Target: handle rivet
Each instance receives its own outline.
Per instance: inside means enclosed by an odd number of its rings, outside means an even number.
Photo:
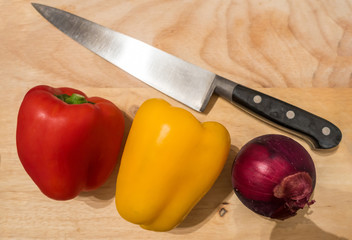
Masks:
[[[331,131],[330,132],[330,128],[326,127],[323,127],[322,129],[322,133],[326,136],[328,136],[329,135]]]
[[[288,119],[292,119],[296,116],[295,115],[294,111],[290,110],[286,112],[286,116]]]
[[[261,103],[262,99],[262,97],[258,95],[256,95],[256,97],[255,95],[253,99],[254,103],[258,104]]]

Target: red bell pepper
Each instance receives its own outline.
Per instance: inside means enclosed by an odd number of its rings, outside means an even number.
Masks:
[[[82,191],[88,191],[98,188],[106,181],[116,165],[124,131],[124,118],[122,112],[110,101],[97,97],[88,98],[83,92],[70,88],[54,88],[47,86],[37,86],[28,91],[22,102],[18,115],[16,138],[18,155],[25,170],[43,193],[50,198],[58,200],[66,200],[74,198]]]

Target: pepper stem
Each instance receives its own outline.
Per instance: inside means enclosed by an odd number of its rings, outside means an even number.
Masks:
[[[68,104],[78,104],[89,103],[94,104],[94,103],[87,101],[87,99],[83,96],[79,94],[75,93],[74,93],[70,96],[66,94],[56,95],[55,96],[57,97],[61,100]]]
[[[299,172],[292,175],[285,177],[274,189],[274,196],[277,198],[283,199],[286,201],[286,205],[292,213],[295,213],[298,209],[302,209],[307,204],[308,206],[314,203],[314,200],[310,201],[309,200],[313,190],[312,183],[312,179],[307,172]]]

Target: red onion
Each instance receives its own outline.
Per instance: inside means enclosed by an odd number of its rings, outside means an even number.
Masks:
[[[253,211],[264,216],[282,220],[295,215],[297,211],[305,206],[315,203],[309,200],[314,189],[316,180],[315,166],[308,152],[298,143],[290,138],[280,135],[266,135],[255,138],[242,147],[235,159],[232,169],[232,184],[236,194],[243,204]]]

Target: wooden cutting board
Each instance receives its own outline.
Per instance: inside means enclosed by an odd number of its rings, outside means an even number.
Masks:
[[[286,101],[326,118],[342,129],[343,139],[339,147],[333,151],[313,151],[306,142],[301,139],[263,123],[223,100],[213,97],[205,113],[197,113],[149,87],[93,54],[70,39],[54,28],[33,9],[29,1],[4,1],[0,2],[1,19],[0,24],[0,77],[2,92],[0,96],[0,239],[269,239],[273,240],[286,239],[352,239],[352,127],[352,92],[351,87],[352,55],[352,1],[220,1],[213,0],[191,1],[176,1],[154,0],[132,1],[92,0],[88,1],[58,0],[44,1],[49,5],[64,9],[139,39],[230,79]],[[172,104],[189,110],[201,121],[219,121],[230,131],[232,147],[225,168],[212,188],[179,226],[170,232],[158,233],[145,230],[122,219],[115,210],[114,199],[117,167],[103,187],[89,193],[83,193],[72,200],[63,202],[49,199],[43,195],[25,172],[17,156],[15,138],[17,113],[24,95],[32,86],[44,84],[56,87],[66,86],[80,89],[90,96],[101,96],[114,102],[124,113],[127,124],[125,138],[138,107],[146,100],[154,97],[163,98]],[[297,216],[284,221],[271,220],[260,216],[247,209],[233,193],[230,178],[231,165],[239,149],[252,138],[268,133],[276,133],[292,137],[306,148],[315,162],[317,173],[317,183],[314,194],[315,204],[300,211]]]

